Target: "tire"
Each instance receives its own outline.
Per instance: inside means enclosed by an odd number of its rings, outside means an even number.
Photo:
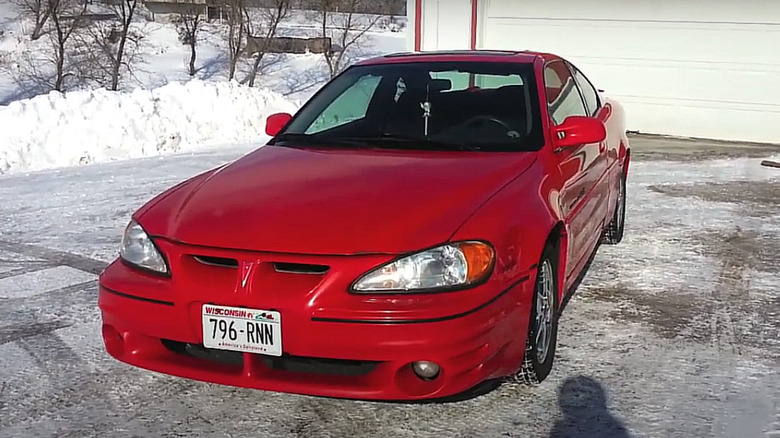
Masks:
[[[623,239],[625,227],[626,192],[626,178],[624,172],[620,177],[619,191],[613,216],[610,222],[604,231],[602,238],[602,243],[614,245],[620,243]]]
[[[527,385],[536,385],[544,381],[552,370],[557,342],[559,296],[558,273],[558,257],[556,248],[548,245],[545,249],[538,266],[538,270],[535,282],[526,346],[522,366],[515,376],[515,380]]]

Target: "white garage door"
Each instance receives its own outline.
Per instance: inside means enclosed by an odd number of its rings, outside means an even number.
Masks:
[[[479,48],[547,51],[564,56],[578,66],[599,86],[623,103],[627,111],[629,129],[642,132],[734,140],[780,143],[780,0],[635,0],[561,0],[546,2],[535,0],[481,0],[481,14],[478,39]]]
[[[424,0],[422,12],[423,26],[422,43],[424,50],[454,50],[471,48],[471,0]]]

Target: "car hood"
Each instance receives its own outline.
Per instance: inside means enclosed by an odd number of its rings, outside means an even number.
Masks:
[[[440,152],[433,151],[342,149],[314,149],[265,146],[225,166],[195,178],[170,190],[140,210],[136,217],[150,234],[193,245],[247,250],[315,254],[401,253],[427,247],[447,241],[457,228],[491,196],[528,168],[536,158],[530,153]]]

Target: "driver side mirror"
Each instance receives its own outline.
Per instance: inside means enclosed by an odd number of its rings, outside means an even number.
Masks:
[[[292,118],[291,114],[285,113],[278,113],[269,116],[266,121],[266,126],[265,131],[268,136],[275,137],[283,129]]]
[[[553,128],[553,143],[556,150],[558,149],[578,146],[586,144],[599,143],[605,140],[607,134],[605,124],[600,120],[592,117],[580,116],[570,116],[564,120],[562,124]]]

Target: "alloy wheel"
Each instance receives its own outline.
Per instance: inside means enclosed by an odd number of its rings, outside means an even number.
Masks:
[[[544,362],[549,351],[552,334],[553,317],[555,296],[553,270],[550,260],[544,260],[539,270],[537,278],[536,316],[534,321],[535,327],[535,340],[537,361],[540,363]]]

